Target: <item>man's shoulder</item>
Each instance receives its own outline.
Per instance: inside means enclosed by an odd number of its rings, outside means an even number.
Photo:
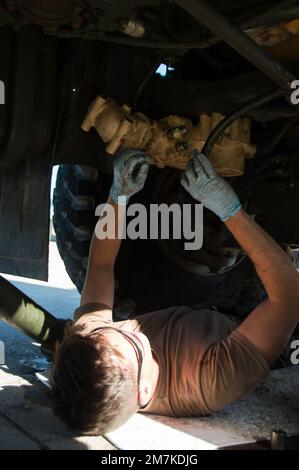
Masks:
[[[84,333],[89,333],[98,327],[107,325],[112,323],[112,314],[111,310],[108,306],[101,303],[86,303],[77,308],[74,313],[74,323],[79,326],[83,329]]]
[[[162,309],[152,311],[138,315],[132,316],[131,319],[143,321],[151,321],[160,318],[169,318],[173,316],[174,315],[182,315],[186,313],[190,313],[192,311],[190,307],[184,306],[172,306],[174,307],[170,307]]]
[[[196,308],[185,305],[179,306],[174,306],[163,309],[153,311],[149,312],[139,315],[134,315],[128,319],[137,320],[141,322],[154,321],[160,320],[165,321],[168,319],[176,319],[177,322],[179,319],[184,320],[186,316],[192,317],[196,317],[200,318],[203,314],[204,316],[209,315],[222,315],[217,311],[205,308]]]
[[[97,313],[101,314],[102,312],[109,311],[111,312],[111,309],[106,305],[101,303],[91,302],[92,303],[88,303],[81,305],[75,310],[74,315],[74,322],[77,322],[83,315],[90,314],[97,314]]]
[[[200,322],[200,310],[197,311],[187,306],[173,306],[165,309],[157,310],[133,317],[128,320],[135,321],[138,325],[141,331],[147,333],[158,334],[166,331],[166,329],[188,329],[191,322]]]

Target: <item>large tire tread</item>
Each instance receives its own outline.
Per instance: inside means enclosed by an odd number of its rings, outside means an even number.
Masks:
[[[99,188],[99,172],[93,168],[76,165],[63,165],[59,167],[53,199],[54,212],[53,223],[56,234],[57,244],[59,252],[65,264],[66,269],[71,279],[81,293],[86,273],[90,242],[92,234],[92,228],[95,221],[95,216],[94,216],[96,205],[95,195]]]

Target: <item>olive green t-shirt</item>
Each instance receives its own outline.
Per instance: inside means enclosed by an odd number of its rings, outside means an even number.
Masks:
[[[270,372],[268,365],[254,345],[235,329],[239,326],[237,321],[216,311],[207,309],[195,310],[188,307],[175,307],[142,315],[132,319],[112,323],[113,327],[129,331],[142,332],[148,337],[153,352],[159,363],[159,376],[156,390],[151,400],[141,412],[181,417],[207,415],[221,409],[234,400],[243,398],[251,392]],[[109,311],[98,304],[87,304],[77,309],[75,316],[76,324],[82,325],[86,334],[100,326],[111,325],[111,321],[107,320]]]

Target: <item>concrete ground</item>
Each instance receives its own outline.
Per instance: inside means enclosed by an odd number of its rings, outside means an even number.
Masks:
[[[39,351],[39,345],[4,323],[0,321],[0,339],[5,345],[5,365],[0,366],[0,449],[95,449],[99,450],[124,449],[157,449],[161,450],[184,449],[195,450],[224,448],[228,446],[244,445],[269,439],[272,429],[282,428],[291,436],[299,434],[299,366],[276,371],[248,398],[235,403],[213,417],[180,419],[153,416],[135,415],[124,426],[105,437],[85,437],[69,433],[52,413],[46,387],[36,377],[36,372],[47,370],[49,364]],[[79,302],[79,295],[66,273],[54,242],[50,242],[49,283],[4,275],[16,286],[56,316],[60,318],[72,318],[72,314]]]

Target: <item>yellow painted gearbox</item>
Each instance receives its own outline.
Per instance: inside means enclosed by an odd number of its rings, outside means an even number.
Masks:
[[[88,131],[94,126],[103,141],[107,143],[106,152],[113,155],[121,148],[129,147],[141,149],[148,153],[151,158],[151,163],[161,168],[165,166],[184,169],[191,156],[192,149],[202,149],[210,133],[219,122],[225,117],[221,114],[215,113],[210,115],[200,114],[198,124],[194,125],[190,119],[172,115],[157,121],[150,119],[142,113],[131,114],[131,109],[127,106],[118,106],[111,98],[105,99],[99,96],[90,106],[87,114],[81,126],[84,131]],[[255,155],[256,147],[250,141],[250,118],[242,118],[237,120],[229,127],[225,131],[214,145],[209,158],[219,173],[224,176],[238,176],[244,174],[245,158]]]

